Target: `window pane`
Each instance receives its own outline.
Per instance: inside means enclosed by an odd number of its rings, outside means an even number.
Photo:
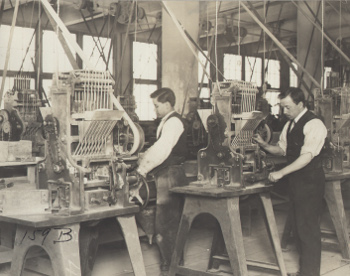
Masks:
[[[271,113],[275,115],[278,114],[279,114],[280,110],[280,104],[279,106],[280,100],[278,96],[279,96],[279,92],[275,92],[273,91],[271,92],[267,91],[265,97],[266,95],[266,99],[271,106]]]
[[[133,78],[142,79],[153,80],[157,80],[157,54],[158,48],[156,44],[145,43],[137,42],[133,42]]]
[[[99,38],[100,42],[99,42],[97,37],[94,37],[85,35],[83,38],[83,50],[86,56],[87,57],[94,68],[94,70],[99,70],[104,71],[107,69],[106,67],[106,63],[108,60],[108,67],[109,71],[113,73],[113,50],[111,49],[109,60],[108,59],[109,52],[111,43],[111,39],[102,37]],[[100,51],[103,52],[104,56],[105,60],[103,58],[100,52]],[[86,67],[85,63],[82,67]],[[102,50],[103,47],[103,51]]]
[[[15,27],[12,40],[11,47],[10,56],[7,70],[19,71],[24,58],[24,62],[22,70],[25,71],[34,71],[32,61],[35,57],[35,38],[31,39],[33,35],[34,29],[18,27]],[[5,62],[8,43],[9,38],[10,34],[11,26],[2,25],[0,29],[0,68],[4,69]],[[30,41],[31,41],[27,55],[26,54],[27,49]]]
[[[245,80],[249,82],[255,82],[258,87],[262,85],[262,81],[261,78],[262,74],[261,70],[262,66],[262,59],[260,58],[250,57],[246,57],[245,60]]]
[[[51,92],[52,80],[50,79],[43,79],[42,82],[42,86],[44,90],[49,101],[51,102]],[[43,98],[45,98],[44,95]]]
[[[224,54],[224,75],[225,79],[234,80],[242,80],[242,57],[238,55],[228,54]]]
[[[199,63],[198,61],[198,82],[200,83],[202,79],[202,78],[204,74],[203,83],[209,84],[208,83],[208,78],[206,74],[210,75],[210,64],[208,61],[205,69],[206,73],[203,72],[203,68],[200,62],[204,65],[205,65],[207,60],[203,54],[200,52],[198,52],[198,57],[200,61]],[[208,55],[208,52],[206,51],[202,51],[206,54],[205,55]]]
[[[149,95],[156,90],[158,86],[154,85],[140,84],[135,84],[133,94],[135,98],[136,105],[136,109],[135,111],[138,116],[140,120],[153,120],[156,118],[156,114],[154,108],[152,100]]]
[[[68,58],[65,53],[61,44],[57,37],[57,34],[53,31],[44,31],[43,34],[43,71],[51,73],[56,72],[65,71],[69,71],[74,70],[70,63]],[[73,40],[77,39],[75,34],[70,34]],[[71,48],[71,51],[75,58],[75,52],[73,48]]]
[[[297,87],[298,85],[298,78],[297,76],[291,68],[290,69],[290,87]],[[295,63],[291,63],[293,64],[295,69],[296,69],[297,71],[298,67]]]
[[[266,77],[266,81],[270,84],[272,88],[280,88],[280,61],[277,60],[267,59],[266,58],[265,65],[267,68]]]

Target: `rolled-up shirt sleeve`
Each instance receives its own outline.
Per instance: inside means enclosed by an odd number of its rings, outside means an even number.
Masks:
[[[311,153],[312,157],[312,158],[318,155],[320,152],[324,144],[325,140],[327,136],[327,130],[325,126],[321,120],[319,119],[313,119],[306,123],[304,127],[303,132],[305,136],[304,140],[304,144],[301,149],[300,155],[307,153]]]
[[[172,150],[178,141],[184,130],[183,123],[177,117],[172,117],[165,122],[161,131],[161,134],[159,138],[145,153],[139,161],[138,173],[145,175],[153,169],[162,164],[169,156]]]
[[[283,155],[284,156],[286,155],[287,145],[287,138],[286,140],[287,131],[289,123],[286,123],[282,130],[281,134],[280,135],[279,140],[277,144],[283,151],[284,152]]]

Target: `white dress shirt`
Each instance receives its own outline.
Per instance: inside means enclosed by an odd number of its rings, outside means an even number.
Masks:
[[[176,117],[167,118],[175,112],[174,110],[163,117],[157,129],[157,140],[144,154],[139,161],[139,166],[137,170],[141,175],[146,176],[148,172],[160,165],[168,158],[172,150],[177,143],[180,137],[184,131],[184,126],[180,119]]]
[[[301,149],[300,155],[307,153],[311,153],[312,158],[319,154],[324,144],[325,139],[327,136],[327,130],[325,126],[321,120],[317,118],[311,120],[306,123],[303,129],[303,133],[305,137],[304,139],[304,143]],[[287,133],[289,125],[292,122],[288,121],[290,122],[286,123],[280,135],[278,144],[280,148],[284,151],[284,155],[286,155],[287,145]],[[306,113],[308,109],[306,108],[293,120],[296,124],[302,116]]]

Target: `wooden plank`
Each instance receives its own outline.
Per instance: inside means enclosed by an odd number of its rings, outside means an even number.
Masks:
[[[59,17],[50,4],[47,0],[41,0],[41,2],[47,14],[51,16],[57,24],[60,29],[61,29],[62,33],[63,36],[70,46],[74,47],[73,48],[81,58],[84,62],[85,66],[89,69],[93,71],[94,67],[89,60],[81,48],[75,40],[70,37],[70,32]]]
[[[347,223],[346,216],[344,209],[343,201],[341,191],[341,186],[340,179],[336,181],[327,181],[325,187],[325,197],[330,214],[336,231],[340,246],[342,252],[343,258],[350,259],[350,244],[349,235],[347,227]]]
[[[61,30],[59,28],[58,31],[56,31],[57,36],[68,59],[74,70],[76,70],[80,69],[76,61],[74,56],[69,47],[64,36],[63,35]],[[51,14],[47,13],[48,18],[54,30],[58,28],[58,23],[57,25]]]
[[[272,205],[270,195],[269,193],[261,193],[259,195],[263,204],[265,211],[267,223],[266,222],[266,227],[268,228],[270,235],[272,243],[276,257],[281,273],[281,275],[286,276],[287,276],[287,273],[281,248],[280,245],[279,234],[278,232],[274,214]]]

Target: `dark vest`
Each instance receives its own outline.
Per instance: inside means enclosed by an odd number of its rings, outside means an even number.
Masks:
[[[160,165],[152,170],[153,175],[154,174],[161,170],[163,168],[174,165],[179,165],[184,162],[188,153],[186,137],[187,135],[187,125],[183,118],[177,112],[173,112],[166,120],[166,121],[173,117],[176,117],[180,119],[184,127],[184,130],[179,139],[177,143],[173,148],[168,158]],[[162,134],[162,130],[159,135],[159,139],[160,138]]]
[[[287,134],[287,150],[286,155],[288,164],[290,164],[296,160],[300,155],[301,149],[304,143],[305,136],[303,132],[304,127],[306,123],[313,119],[317,118],[317,116],[308,110],[298,121],[290,132],[291,123],[289,123]],[[312,159],[308,165],[298,171],[298,173],[307,172],[317,169],[321,168],[322,166],[320,154]]]

